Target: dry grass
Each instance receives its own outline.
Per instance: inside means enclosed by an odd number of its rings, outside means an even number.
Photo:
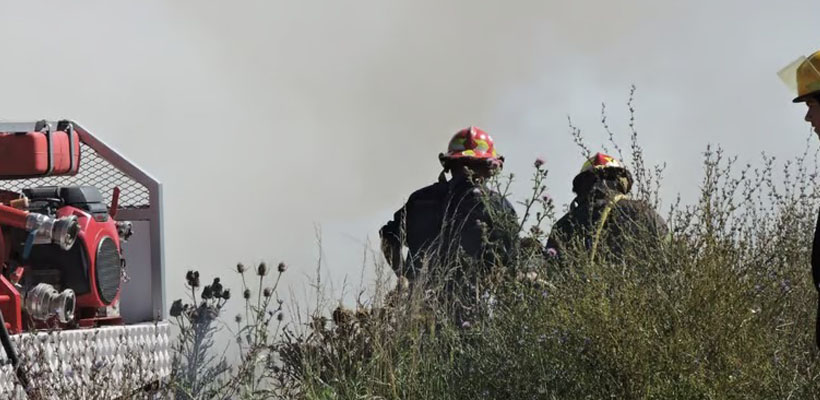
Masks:
[[[227,299],[218,281],[203,287],[197,276],[189,275],[190,300],[176,303],[171,311],[181,332],[176,341],[174,373],[160,390],[166,396],[181,399],[256,399],[291,398],[324,399],[587,399],[610,398],[637,399],[808,399],[820,397],[816,351],[813,342],[816,294],[809,274],[809,257],[820,194],[814,184],[817,177],[816,154],[807,153],[778,167],[771,158],[756,166],[739,166],[721,150],[709,149],[704,153],[704,175],[697,201],[691,204],[674,203],[666,215],[671,234],[662,248],[647,252],[645,241],[633,237],[619,261],[594,262],[582,251],[568,253],[560,266],[542,258],[540,248],[553,217],[553,205],[545,192],[543,164],[537,163],[532,177],[533,193],[523,201],[524,220],[502,229],[519,243],[512,257],[500,257],[462,284],[471,289],[448,294],[437,273],[409,288],[405,287],[364,300],[355,310],[318,310],[305,320],[283,326],[276,288],[280,273],[239,269],[246,285]],[[614,152],[629,161],[636,179],[636,197],[656,206],[663,167],[647,166],[631,121],[632,136],[626,155],[610,135]],[[239,365],[229,366],[212,342],[215,330],[232,328],[241,356]],[[245,301],[245,312],[237,321],[220,323],[226,301]],[[456,259],[447,265],[427,265],[431,271],[470,267],[473,260]],[[575,129],[576,140],[584,148],[580,130]],[[502,179],[497,186],[502,193],[507,185]],[[535,271],[539,279],[523,278]]]

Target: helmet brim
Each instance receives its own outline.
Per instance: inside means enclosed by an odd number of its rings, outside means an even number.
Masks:
[[[813,98],[820,98],[820,91],[816,91],[800,96],[799,96],[794,99],[793,98],[793,103],[804,103]]]
[[[439,155],[439,159],[442,165],[446,167],[451,163],[456,162],[466,164],[464,165],[483,166],[493,169],[502,169],[504,162],[504,156],[488,157],[481,157],[456,154],[457,155],[449,154],[442,154]]]
[[[505,158],[502,156],[489,156],[475,155],[453,154],[445,154],[443,153],[439,155],[439,160],[464,160],[487,161],[499,161]]]

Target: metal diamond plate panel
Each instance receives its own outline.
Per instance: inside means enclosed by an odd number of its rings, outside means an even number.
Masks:
[[[40,394],[50,399],[83,398],[115,398],[129,393],[148,384],[169,376],[171,368],[170,339],[170,326],[166,321],[156,324],[146,324],[19,335],[13,336],[22,363],[26,365],[32,385],[40,390]],[[3,353],[0,357],[0,399],[24,399],[25,395]]]

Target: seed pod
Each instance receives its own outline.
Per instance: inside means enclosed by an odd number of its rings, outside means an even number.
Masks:
[[[213,294],[213,290],[211,286],[210,285],[206,285],[203,289],[201,294],[201,298],[204,300],[210,299],[214,297]]]
[[[212,292],[214,298],[221,298],[223,293],[223,287],[220,282],[220,278],[216,277],[211,285]]]
[[[186,279],[188,283],[188,285],[194,288],[196,288],[200,286],[199,275],[199,271],[189,270],[186,274]]]
[[[257,270],[257,275],[259,276],[263,276],[267,275],[268,270],[267,266],[265,262],[261,262],[258,267]]]
[[[175,317],[179,317],[181,314],[183,310],[182,299],[178,299],[173,302],[169,312],[170,316]]]

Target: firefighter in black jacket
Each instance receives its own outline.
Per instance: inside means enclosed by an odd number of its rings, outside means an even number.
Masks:
[[[658,251],[668,231],[664,221],[647,203],[627,198],[633,183],[632,175],[619,161],[605,154],[598,153],[585,162],[580,173],[573,179],[573,191],[577,196],[571,204],[569,212],[556,222],[551,232],[547,245],[547,256],[557,257],[559,262],[566,259],[570,254],[581,252],[588,254],[592,260],[614,260],[623,257],[627,246],[633,246],[630,250],[634,256],[636,251],[653,252]]]
[[[805,103],[808,110],[804,118],[806,122],[810,123],[815,132],[820,136],[820,50],[807,58],[802,57],[780,72],[781,78],[790,86],[795,89],[798,96],[792,101],[796,103]],[[818,216],[811,257],[812,274],[815,287],[820,292],[820,216]],[[815,336],[816,344],[820,349],[820,298],[818,298],[818,315],[816,321],[816,332]]]
[[[498,262],[503,263],[511,249],[512,239],[502,231],[505,223],[515,224],[516,218],[512,205],[498,193],[490,190],[484,185],[485,181],[503,167],[503,158],[497,154],[492,137],[477,127],[468,127],[456,133],[450,141],[447,152],[439,156],[443,169],[438,182],[414,192],[406,203],[380,231],[383,253],[398,276],[414,281],[425,265],[431,272],[449,274],[453,279],[452,271],[441,271],[456,265],[455,261],[461,256],[468,256],[474,267],[488,266]],[[407,257],[402,258],[402,251],[405,246],[409,249]],[[451,180],[446,180],[446,172],[451,173]]]

